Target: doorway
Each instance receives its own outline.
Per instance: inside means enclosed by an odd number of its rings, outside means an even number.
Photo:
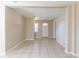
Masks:
[[[42,37],[48,37],[48,23],[42,23]]]

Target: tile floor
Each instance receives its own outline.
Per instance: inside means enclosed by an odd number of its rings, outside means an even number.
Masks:
[[[14,50],[9,54],[4,57],[11,58],[75,58],[77,57],[67,54],[64,53],[64,49],[60,44],[56,42],[57,41],[53,39],[43,38],[44,39],[39,39],[28,41],[25,42]]]

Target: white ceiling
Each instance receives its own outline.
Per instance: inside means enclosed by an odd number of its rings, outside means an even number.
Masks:
[[[48,1],[46,2],[42,1],[44,2],[40,1],[38,2],[13,2],[13,4],[11,5],[7,5],[12,8],[13,8],[23,15],[27,17],[35,17],[35,16],[39,17],[43,20],[50,20],[55,18],[64,13],[65,10],[64,10],[67,5],[67,4],[71,4],[71,2],[54,2]]]
[[[55,18],[64,13],[65,9],[64,11],[64,8],[48,8],[36,7],[20,7],[16,10],[27,17],[36,17],[36,16],[41,18],[43,20],[53,20],[51,19]]]

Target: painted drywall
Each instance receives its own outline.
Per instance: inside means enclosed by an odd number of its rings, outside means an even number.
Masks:
[[[65,45],[66,51],[71,51],[72,45],[71,47],[70,41],[72,44],[71,35],[71,31],[72,33],[71,28],[72,30],[71,26],[72,27],[71,25],[72,15],[71,13],[72,9],[71,5],[68,5],[66,9],[65,7],[65,13],[66,17],[65,24]]]
[[[48,38],[53,38],[53,20],[49,20],[48,23]]]
[[[75,23],[76,17],[75,18],[76,14],[76,11],[75,13],[76,9],[75,4],[71,4],[73,5],[70,5],[69,12],[69,41],[68,39],[69,43],[68,41],[69,46],[68,44],[69,48],[69,51],[73,51],[71,52],[73,53],[77,52],[74,50],[76,50],[75,41],[76,37],[75,39],[76,34],[75,36],[75,32],[76,28],[75,30],[76,26],[75,28],[76,24],[75,26],[76,21]]]
[[[34,40],[34,18],[26,18],[26,40]]]
[[[79,23],[78,25],[79,21],[79,11],[78,13],[79,8],[79,4],[77,4],[73,3],[73,4],[67,6],[66,11],[66,17],[65,24],[66,22],[65,27],[65,35],[66,33],[65,39],[66,46],[65,44],[65,46],[66,50],[65,48],[66,53],[73,54],[71,55],[79,56],[79,45],[78,47],[79,43],[78,45],[79,39],[78,34],[79,36],[78,31],[79,33],[79,26],[78,28]]]
[[[66,45],[65,48],[66,46],[66,52],[71,52],[72,54],[76,54],[76,7],[74,3],[72,4],[67,6],[66,13],[66,26],[68,27],[65,28],[67,32],[65,32],[66,34],[65,39],[66,43],[65,41]],[[66,38],[66,36],[67,36],[67,37]]]
[[[53,23],[53,39],[56,39],[56,24],[54,20]]]
[[[78,56],[79,58],[79,2],[76,6],[76,53]]]
[[[0,55],[5,55],[5,6],[0,5]]]
[[[63,46],[65,46],[65,22],[64,24],[65,19],[65,15],[63,13],[62,15],[55,19],[54,19],[56,23],[56,40]]]
[[[5,51],[8,51],[9,50],[16,45],[20,43],[18,42],[20,42],[26,39],[26,34],[25,36],[26,32],[25,34],[26,24],[25,26],[26,21],[24,17],[20,14],[18,13],[14,10],[8,7],[6,7],[5,12]]]
[[[66,14],[67,18],[66,21],[67,19],[67,25],[66,23],[68,32],[67,35],[68,33],[68,40],[67,38],[66,36],[67,41],[66,44],[67,44],[66,48],[68,53],[72,52],[71,53],[71,54],[79,57],[79,43],[78,45],[79,41],[79,36],[78,38],[79,34],[79,2],[78,4],[76,3],[77,4],[74,3],[70,5],[66,8],[68,9],[67,12],[67,16]]]
[[[70,4],[66,6],[68,7],[66,8],[65,9],[65,18],[66,16],[65,23],[65,52],[70,53],[72,52],[72,43],[74,45],[72,42],[72,37],[74,39],[74,30],[73,31],[74,25],[74,21],[72,19],[76,20],[74,19],[74,15],[75,15],[73,10],[75,9],[72,7],[72,4]],[[73,15],[73,16],[72,17],[72,15]],[[72,36],[72,35],[73,35],[73,36]]]

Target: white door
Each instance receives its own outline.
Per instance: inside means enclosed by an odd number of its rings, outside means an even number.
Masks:
[[[42,37],[48,37],[48,23],[43,23],[42,26]]]

